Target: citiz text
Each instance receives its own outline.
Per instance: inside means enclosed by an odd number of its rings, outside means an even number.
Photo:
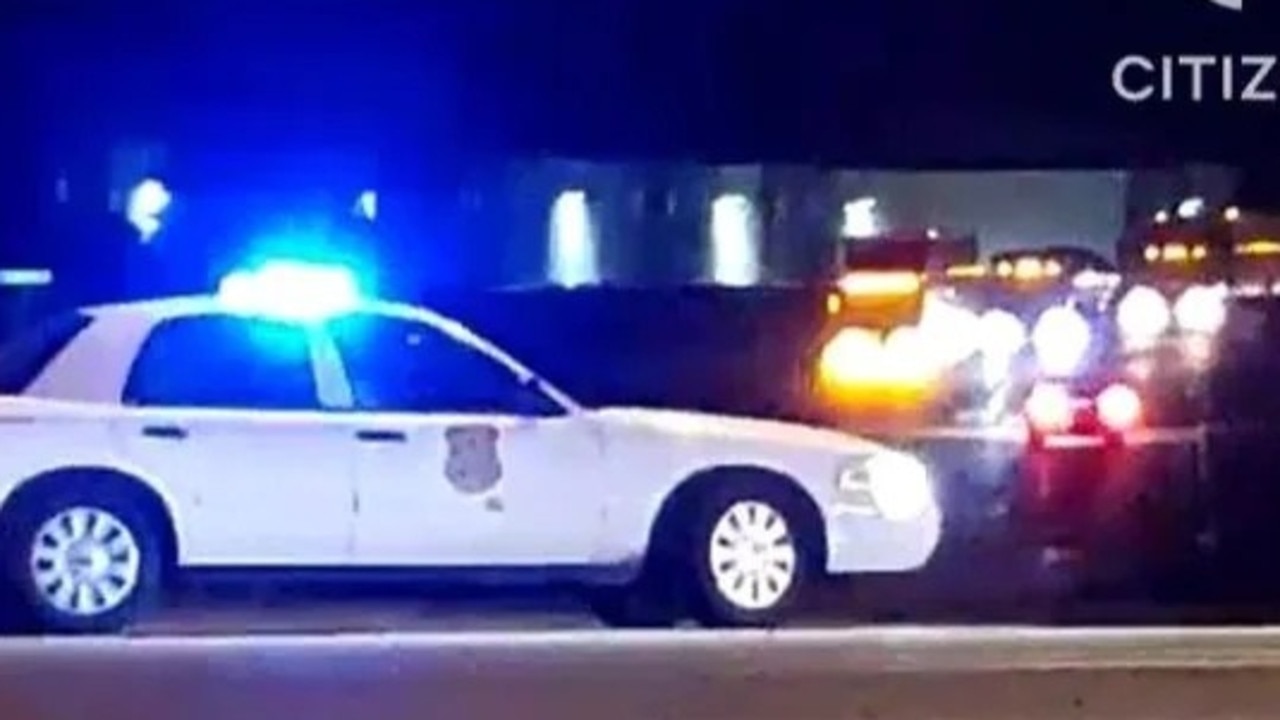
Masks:
[[[1122,99],[1130,103],[1187,101],[1196,102],[1214,101],[1256,103],[1276,103],[1278,98],[1274,72],[1278,58],[1273,55],[1218,56],[1206,55],[1170,55],[1155,57],[1129,55],[1117,62],[1112,73],[1113,88]]]

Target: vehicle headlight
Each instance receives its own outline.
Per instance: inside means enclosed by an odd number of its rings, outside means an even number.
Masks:
[[[1189,332],[1208,335],[1215,333],[1225,324],[1227,311],[1225,291],[1219,287],[1193,286],[1188,288],[1180,295],[1173,308],[1173,317],[1180,329]]]
[[[1069,307],[1059,306],[1047,309],[1040,317],[1033,328],[1031,341],[1041,366],[1049,375],[1064,376],[1076,372],[1084,362],[1089,350],[1092,332],[1088,321],[1077,311]]]
[[[915,519],[928,510],[934,503],[933,489],[927,468],[921,461],[909,455],[893,452],[883,452],[872,456],[859,466],[845,471],[840,477],[840,491],[855,497],[865,494],[878,514],[887,520],[900,522]]]
[[[944,366],[959,365],[980,349],[978,344],[980,320],[975,312],[931,294],[925,297],[919,329],[927,344],[935,347]]]
[[[1027,341],[1027,329],[1018,317],[1004,310],[994,309],[986,312],[980,317],[977,330],[979,347],[980,352],[988,356],[1009,357],[1015,356]]]
[[[1172,321],[1170,309],[1168,303],[1160,292],[1150,287],[1136,285],[1119,302],[1116,309],[1116,321],[1119,329],[1128,341],[1152,342],[1167,331]]]

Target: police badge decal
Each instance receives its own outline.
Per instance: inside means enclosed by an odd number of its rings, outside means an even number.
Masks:
[[[484,425],[451,426],[444,431],[447,450],[444,472],[447,479],[452,487],[465,495],[480,495],[496,488],[502,478],[503,470],[498,451],[500,432],[496,427]]]

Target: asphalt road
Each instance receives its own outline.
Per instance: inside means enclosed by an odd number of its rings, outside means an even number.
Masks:
[[[34,718],[171,719],[304,717],[308,720],[430,718],[681,718],[751,720],[755,718],[980,718],[984,720],[1050,718],[1273,719],[1280,677],[1280,630],[1041,630],[1013,627],[973,629],[903,627],[878,629],[759,632],[668,631],[622,633],[602,630],[457,632],[195,638],[15,639],[0,641],[0,710],[6,720]]]

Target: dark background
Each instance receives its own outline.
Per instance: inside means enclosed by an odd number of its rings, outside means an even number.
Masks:
[[[1241,157],[1257,152],[1255,142],[1277,119],[1274,108],[1204,103],[1135,108],[1112,97],[1109,70],[1125,53],[1275,53],[1280,33],[1274,10],[1254,0],[1243,15],[1216,8],[1206,0],[1077,0],[1050,2],[991,0],[870,0],[820,3],[755,0],[468,0],[411,2],[331,0],[119,3],[17,0],[5,4],[5,39],[9,141],[32,152],[53,136],[104,133],[177,133],[214,142],[230,136],[276,142],[358,142],[373,134],[389,145],[448,153],[531,151],[598,157],[695,156],[720,160],[810,160],[865,165],[1085,164]]]
[[[1243,15],[1218,8],[1204,0],[905,0],[787,1],[781,0],[319,0],[146,2],[11,0],[0,13],[1,156],[7,161],[0,185],[9,201],[0,219],[0,238],[28,237],[57,168],[105,161],[105,149],[124,138],[155,138],[217,160],[215,167],[184,167],[178,183],[189,192],[230,187],[264,173],[258,153],[299,148],[375,147],[379,152],[378,186],[451,187],[465,170],[489,159],[545,154],[589,159],[672,160],[923,168],[1106,167],[1216,161],[1245,167],[1242,204],[1280,206],[1274,105],[1211,102],[1128,105],[1113,95],[1110,70],[1124,54],[1269,53],[1280,51],[1280,26],[1275,9],[1252,0]]]

